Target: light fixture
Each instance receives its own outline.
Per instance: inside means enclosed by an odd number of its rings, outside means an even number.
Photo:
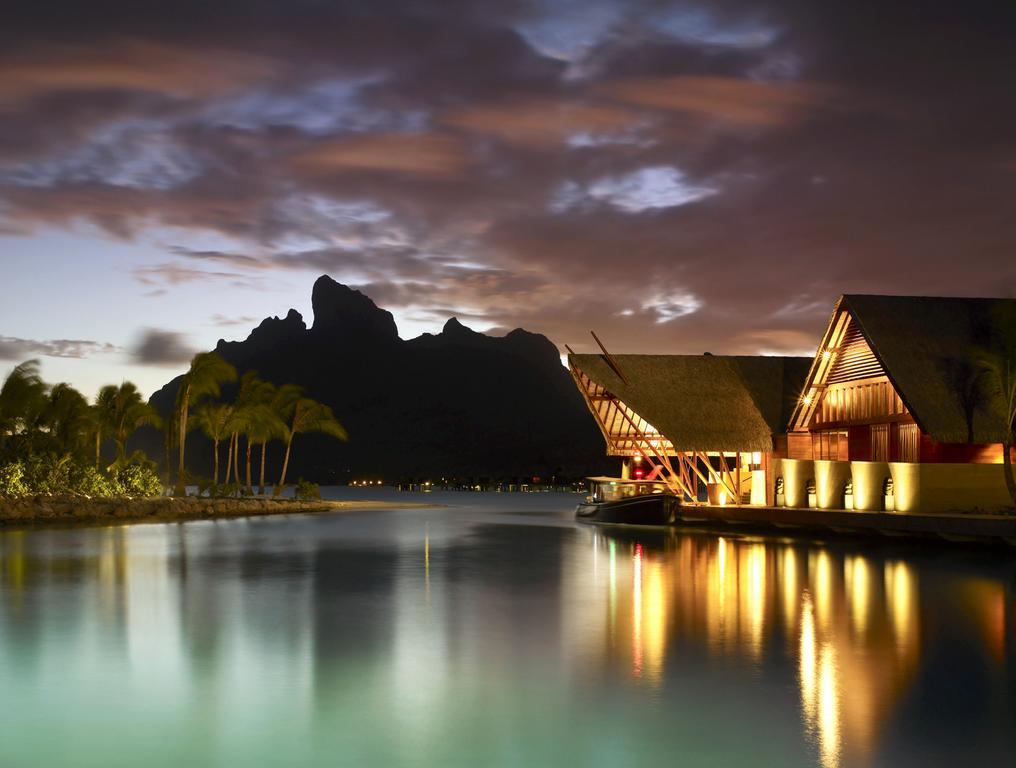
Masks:
[[[802,397],[802,401],[804,405],[809,406],[810,406],[812,402],[812,398],[810,394],[807,394]]]
[[[822,356],[824,360],[828,360],[831,356],[832,354],[831,350],[827,349],[822,352]]]

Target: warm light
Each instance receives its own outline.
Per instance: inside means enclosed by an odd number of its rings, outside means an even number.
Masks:
[[[719,505],[724,506],[727,501],[727,494],[725,490],[720,490],[718,496]]]
[[[831,357],[832,353],[830,350],[827,349],[822,352],[822,356],[824,360],[828,360]]]
[[[638,454],[637,454],[632,457],[633,462],[637,464],[640,463],[643,459],[642,455]]]
[[[803,404],[807,406],[810,406],[812,402],[812,399],[811,395],[804,395],[802,399]]]
[[[760,465],[762,462],[762,453],[757,451],[752,453],[751,463],[754,465]]]

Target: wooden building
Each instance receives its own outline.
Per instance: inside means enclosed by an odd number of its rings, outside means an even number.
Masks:
[[[939,511],[961,509],[989,509],[1010,505],[1001,468],[1004,421],[984,395],[977,355],[991,354],[1006,334],[1016,334],[1016,328],[1005,327],[1016,320],[1016,300],[846,295],[838,300],[791,419],[786,456],[773,468],[785,490],[781,501],[788,506],[908,511]]]
[[[737,504],[773,504],[774,481],[771,469],[773,459],[786,457],[786,427],[811,362],[810,358],[664,355],[613,355],[569,354],[569,368],[606,441],[608,455],[621,457],[625,473],[635,472],[644,477],[661,480],[689,503]]]

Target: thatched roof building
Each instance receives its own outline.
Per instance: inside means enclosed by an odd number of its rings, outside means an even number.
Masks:
[[[772,451],[774,436],[786,433],[788,421],[802,387],[811,358],[779,357],[660,355],[623,355],[571,354],[568,359],[571,370],[606,439],[609,454],[622,456],[636,454],[635,434],[658,435],[666,453],[694,451]]]
[[[821,397],[825,387],[849,377],[840,370],[870,353],[868,367],[850,378],[886,376],[919,430],[939,443],[993,443],[1000,440],[1004,432],[1003,421],[979,382],[979,361],[1003,351],[1005,346],[1016,347],[1016,300],[1002,299],[917,297],[865,295],[843,295],[837,303],[820,350],[832,350],[834,361],[828,366],[821,353],[814,359],[803,394],[808,401],[800,406],[793,420],[796,429],[807,428],[810,399]],[[852,331],[857,340],[852,346],[858,349],[865,345],[864,354],[848,354]]]

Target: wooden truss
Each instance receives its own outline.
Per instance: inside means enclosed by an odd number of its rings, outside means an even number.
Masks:
[[[700,482],[706,486],[717,485],[730,504],[742,504],[744,492],[750,492],[750,487],[742,488],[742,453],[736,452],[681,451],[670,440],[619,398],[594,381],[573,365],[569,369],[607,443],[608,455],[640,459],[648,464],[647,477],[665,483],[671,491],[689,503],[699,503]],[[733,468],[728,462],[733,457]]]

